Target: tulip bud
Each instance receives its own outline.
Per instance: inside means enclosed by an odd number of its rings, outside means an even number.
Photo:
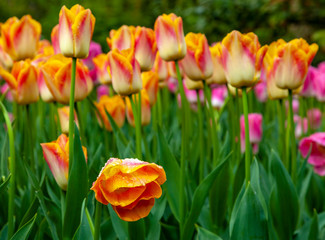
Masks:
[[[165,82],[168,76],[168,69],[167,62],[163,60],[160,56],[159,51],[157,51],[157,52],[153,68],[152,70],[156,72],[158,75],[159,82]]]
[[[206,83],[209,85],[215,83],[221,85],[226,84],[227,82],[222,63],[222,47],[220,42],[219,42],[214,45],[215,46],[210,47],[210,50],[212,59],[213,67],[213,74],[210,78],[206,79]]]
[[[150,104],[152,107],[155,103],[157,99],[158,89],[158,75],[157,73],[152,71],[147,71],[149,72],[143,72],[141,75],[142,80],[144,89],[147,90],[147,91],[149,98]]]
[[[110,84],[112,83],[112,79],[110,73],[108,58],[108,55],[106,54],[100,54],[98,55],[92,59],[93,62],[95,67],[96,73],[98,79],[101,84]]]
[[[203,89],[204,87],[203,81],[194,81],[191,79],[186,75],[184,77],[184,83],[187,89],[192,90]]]
[[[134,34],[135,29],[133,26],[129,26],[123,25],[117,30],[111,30],[109,35],[111,36],[107,38],[106,39],[107,43],[111,50],[116,49],[118,49],[120,51],[131,48],[134,48],[135,43]]]
[[[255,113],[250,113],[252,114],[248,114],[249,130],[249,140],[252,145],[253,152],[255,155],[258,151],[259,147],[259,142],[261,141],[262,137],[262,131],[263,133],[262,124],[263,117],[261,114]],[[240,121],[240,125],[241,133],[240,131],[241,145],[241,153],[245,152],[245,121],[244,116],[241,116]]]
[[[59,24],[58,24],[54,27],[53,28],[51,34],[51,40],[55,55],[56,54],[57,54],[61,53],[59,41]]]
[[[58,108],[58,113],[61,129],[62,132],[66,134],[70,133],[69,132],[69,106],[63,106],[65,107]],[[79,129],[79,124],[76,112],[74,110],[74,121],[76,124]]]

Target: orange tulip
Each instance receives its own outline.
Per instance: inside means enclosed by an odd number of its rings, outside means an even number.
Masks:
[[[58,108],[58,113],[61,129],[62,132],[66,134],[70,133],[69,132],[69,106],[63,106],[65,107]],[[76,112],[74,110],[74,120],[78,128],[79,128],[79,124]]]
[[[184,72],[191,80],[195,81],[199,81],[204,80],[212,76],[213,72],[213,64],[209,47],[207,40],[204,34],[198,33],[197,34],[193,33],[188,33],[185,38],[187,48],[187,52],[185,57],[179,62]]]
[[[37,51],[38,43],[40,38],[41,32],[41,25],[36,21],[29,15],[24,15],[20,20],[15,17],[9,18],[5,23],[1,25],[1,33],[3,40],[3,46],[6,52],[10,55],[12,59],[17,61],[19,60],[23,60],[27,58],[32,58],[36,55]]]
[[[104,126],[108,131],[112,131],[112,127],[107,116],[106,112],[107,112],[111,115],[118,127],[122,127],[124,125],[125,119],[125,104],[122,97],[118,95],[116,95],[112,97],[106,96],[108,95],[102,95],[98,103],[94,102],[94,103],[97,108],[99,112],[100,116],[97,116],[98,121],[101,127],[102,125],[102,121],[104,122]]]
[[[76,4],[69,10],[64,5],[61,9],[59,16],[59,42],[61,53],[67,57],[84,58],[88,57],[90,44],[94,29],[95,22],[95,18],[89,9],[84,9],[80,4]]]
[[[12,68],[11,73],[7,71],[0,67],[0,75],[8,84],[11,90],[14,100],[19,104],[27,104],[32,103],[38,101],[39,97],[39,92],[37,82],[37,71],[35,67],[31,64],[30,60],[15,62]]]
[[[55,100],[63,104],[68,104],[70,97],[71,71],[72,63],[72,59],[66,58],[61,54],[57,54],[50,58],[45,64],[41,66],[41,70],[43,74],[45,82],[52,94]],[[76,65],[76,78],[75,101],[79,101],[82,100],[88,96],[92,89],[93,85],[92,81],[89,75],[88,70],[79,60]]]
[[[268,50],[264,58],[264,64],[266,71],[266,79],[272,79],[279,88],[284,89],[290,89],[292,90],[300,88],[303,84],[307,74],[309,65],[310,65],[318,49],[318,44],[313,44],[309,45],[304,39],[296,39],[292,40],[288,43],[281,39],[276,42],[274,42],[270,45]]]
[[[157,51],[157,52],[154,64],[152,70],[156,72],[158,75],[159,82],[165,82],[168,76],[168,67],[167,62],[163,60],[160,56],[159,51]]]
[[[141,91],[141,125],[144,126],[149,124],[151,119],[151,112],[149,96],[146,90],[144,89],[142,90]],[[129,123],[131,126],[135,127],[135,123],[134,116],[130,99],[127,96],[126,101],[126,108],[127,106],[126,113],[127,119]],[[132,98],[134,102],[138,101],[138,95],[133,95]]]
[[[134,35],[135,27],[133,26],[129,26],[123,25],[117,30],[111,30],[109,35],[111,36],[106,38],[107,43],[111,50],[116,49],[120,50],[120,51],[131,48],[134,48],[135,42]]]
[[[52,44],[55,54],[57,54],[61,53],[59,41],[59,24],[58,24],[54,27],[53,28],[51,34],[51,40]]]
[[[91,190],[95,191],[95,198],[101,203],[106,205],[110,203],[117,214],[123,221],[136,221],[147,216],[154,204],[156,198],[160,198],[162,193],[161,186],[166,180],[166,175],[164,169],[160,166],[153,163],[144,162],[137,159],[124,159],[110,158],[101,171],[97,179],[93,184]]]
[[[12,58],[10,56],[4,49],[1,43],[1,38],[0,41],[0,67],[3,68],[8,71],[12,68],[13,62]]]
[[[108,55],[103,53],[101,54],[99,54],[91,60],[93,61],[95,67],[96,73],[98,79],[101,84],[110,84],[112,83],[112,79],[110,73],[108,58]]]
[[[151,106],[154,105],[157,99],[158,89],[159,87],[158,82],[158,75],[157,73],[152,71],[147,71],[149,72],[143,72],[141,75],[142,80],[144,89],[146,89],[149,97],[150,104]]]
[[[211,47],[210,46],[211,57],[212,55],[213,70],[213,74],[210,78],[206,79],[206,83],[210,85],[211,84],[215,83],[221,85],[225,84],[228,82],[227,81],[223,67],[222,62],[222,47],[220,42],[219,42]]]
[[[256,56],[260,48],[260,44],[258,38],[255,34],[251,32],[246,34],[242,34],[237,31],[231,31],[222,41],[222,61],[225,73],[227,80],[232,86],[237,88],[254,86],[256,83],[255,75],[256,71],[256,65],[259,60]]]
[[[166,61],[170,61],[179,60],[185,57],[186,53],[186,46],[183,29],[183,22],[181,17],[177,17],[174,13],[168,15],[164,14],[158,17],[155,23],[154,27],[157,45],[161,58]]]
[[[40,144],[43,150],[43,155],[55,179],[57,183],[61,189],[66,190],[68,184],[69,162],[69,138],[65,134],[61,134],[56,141],[53,141],[49,143],[42,143]],[[86,159],[87,161],[87,151],[85,147],[82,147]]]
[[[108,53],[109,64],[112,80],[112,84],[115,91],[116,92],[121,95],[130,95],[139,92],[142,87],[141,74],[140,66],[134,55],[134,49],[127,49],[120,51],[118,49],[114,49]]]

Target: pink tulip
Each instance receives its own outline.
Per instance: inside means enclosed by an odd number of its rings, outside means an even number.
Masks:
[[[9,83],[5,83],[3,86],[2,85],[0,90],[1,94],[4,94],[6,92],[7,92],[6,97],[7,100],[11,102],[13,101],[13,97],[11,91],[10,92],[10,88],[8,84]]]
[[[316,76],[315,74],[314,84],[314,88],[316,92],[316,98],[321,102],[325,102],[325,67],[321,67],[323,66],[319,67]]]
[[[301,117],[297,115],[294,115],[295,132],[295,136],[298,140],[303,134],[306,134],[308,129],[308,123],[307,118],[306,118],[301,119]]]
[[[109,93],[109,86],[105,85],[100,85],[99,87],[98,85],[97,92],[97,96],[98,102],[99,100],[102,96],[107,95],[108,97]]]
[[[304,138],[300,141],[299,148],[301,153],[304,158],[307,157],[307,156],[310,151],[310,154],[307,162],[314,166],[314,171],[321,176],[325,176],[325,132],[319,132],[314,134],[313,134],[308,137]]]
[[[94,68],[95,67],[93,62],[93,58],[102,53],[101,45],[100,44],[93,41],[91,41],[90,44],[89,50],[89,54],[87,58],[83,59],[82,60],[82,61],[90,70]]]
[[[299,112],[299,100],[295,98],[294,98],[292,103],[293,109],[294,114],[298,114]],[[286,111],[287,114],[289,110],[289,103],[287,100],[285,103]]]
[[[252,114],[248,114],[249,130],[249,139],[252,146],[253,153],[255,154],[258,152],[259,148],[259,142],[261,141],[262,137],[262,131],[263,133],[262,124],[263,117],[261,114],[257,113],[250,113]],[[240,131],[241,145],[241,152],[244,153],[245,151],[245,120],[243,114],[240,119],[240,125],[241,133]]]
[[[167,80],[167,85],[170,92],[175,93],[177,92],[178,88],[178,83],[177,79],[173,77],[169,77]]]
[[[315,78],[317,74],[318,70],[314,67],[310,66],[308,70],[308,72],[304,83],[302,89],[300,93],[301,96],[308,97],[312,97],[316,95],[314,85]]]
[[[254,91],[257,98],[260,102],[266,102],[267,100],[268,95],[267,94],[267,86],[266,82],[263,82],[263,81],[259,83],[254,87]]]
[[[223,105],[228,94],[227,87],[224,85],[222,85],[216,88],[212,89],[211,94],[211,96],[212,106],[217,109],[220,109]]]
[[[315,108],[307,111],[307,118],[309,122],[311,129],[315,130],[319,128],[321,126],[322,122],[322,113],[319,109]]]

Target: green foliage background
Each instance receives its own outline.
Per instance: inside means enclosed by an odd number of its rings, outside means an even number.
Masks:
[[[314,61],[314,64],[325,60],[325,0],[84,0],[80,1],[56,0],[0,0],[0,22],[3,22],[10,17],[15,16],[20,17],[26,14],[30,14],[42,24],[43,29],[42,31],[44,38],[50,39],[51,28],[58,23],[58,15],[62,5],[70,7],[77,3],[91,9],[96,18],[96,25],[93,39],[102,44],[104,52],[108,50],[105,40],[110,30],[118,28],[123,24],[132,25],[141,25],[153,28],[154,21],[159,14],[172,12],[183,17],[185,32],[202,32],[206,34],[210,42],[219,41],[229,32],[235,29],[244,32],[254,31],[259,37],[261,44],[267,44],[279,38],[283,38],[287,40],[298,37],[303,37],[309,42],[315,42],[319,44],[320,49]]]

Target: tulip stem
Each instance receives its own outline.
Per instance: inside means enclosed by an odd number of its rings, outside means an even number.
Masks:
[[[198,122],[199,140],[199,147],[200,155],[199,164],[200,162],[199,169],[199,175],[200,183],[203,181],[204,177],[204,168],[205,164],[204,159],[204,148],[203,129],[203,119],[202,108],[200,100],[199,91],[197,91],[197,97],[198,115]]]
[[[161,94],[160,90],[158,90],[157,97],[157,101],[158,117],[158,122],[159,126],[162,126],[162,107],[161,98]]]
[[[102,205],[99,201],[95,201],[97,202],[96,204],[95,221],[95,227],[94,240],[99,240],[100,238],[100,227],[101,219]]]
[[[70,93],[69,112],[69,174],[70,176],[70,172],[73,160],[74,160],[74,129],[74,106],[75,86],[75,80],[76,66],[77,58],[73,57],[72,60],[71,79]]]
[[[286,150],[284,146],[285,146],[285,141],[284,143],[285,135],[284,130],[285,132],[284,119],[283,112],[282,99],[278,99],[280,100],[277,103],[278,107],[279,127],[279,138],[281,139],[279,142],[279,148],[281,155],[283,161],[286,168],[288,169],[288,166],[287,161],[285,156],[286,156],[285,152]]]
[[[5,121],[7,128],[9,140],[10,153],[9,162],[9,167],[11,176],[10,181],[9,197],[8,208],[8,238],[9,240],[12,236],[14,231],[14,206],[15,188],[16,170],[15,151],[14,140],[14,136],[12,127],[10,119],[7,111],[5,107],[1,101],[0,102],[0,106],[2,110]]]
[[[251,159],[250,152],[249,131],[248,112],[247,93],[246,87],[243,87],[242,90],[243,108],[244,115],[245,121],[245,186],[248,187],[248,185],[250,178],[250,163]]]
[[[135,126],[136,142],[136,154],[137,158],[141,160],[142,156],[141,151],[141,117],[139,123],[139,116],[142,113],[139,114],[139,110],[141,110],[137,104],[136,98],[134,94],[134,100],[132,95],[131,97],[130,95],[130,100],[133,114]],[[139,96],[140,98],[140,95]],[[141,102],[140,103],[141,105]]]
[[[293,101],[292,96],[293,98],[293,94],[291,89],[289,89],[289,106],[288,123],[290,122],[289,126],[291,138],[291,175],[293,182],[295,182],[296,174],[297,161],[296,156],[296,148],[295,129],[294,123],[293,108],[292,103]],[[287,147],[289,147],[290,144],[289,143]],[[303,127],[303,124],[302,125]]]

